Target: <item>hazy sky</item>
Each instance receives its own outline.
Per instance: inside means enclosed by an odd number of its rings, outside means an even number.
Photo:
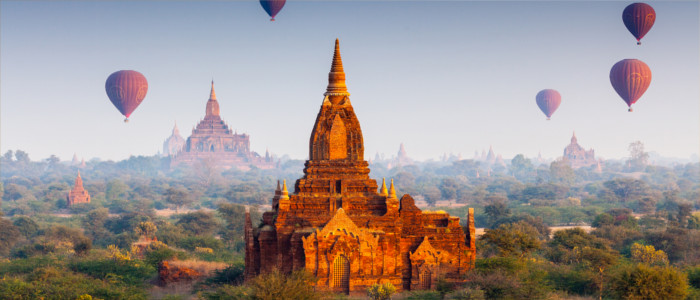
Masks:
[[[184,139],[203,116],[213,77],[223,119],[235,130],[250,134],[252,150],[306,159],[309,137],[326,88],[335,37],[340,39],[349,92],[363,130],[366,160],[379,152],[394,156],[402,141],[411,157],[422,160],[453,152],[468,158],[491,146],[506,159],[515,155],[560,157],[574,130],[582,147],[595,149],[600,158],[626,157],[629,142],[643,140],[647,150],[685,159],[700,150],[700,26],[698,1],[650,1],[657,14],[656,24],[639,45],[623,25],[620,14],[631,1],[596,2],[354,1],[289,1],[273,23],[257,1],[74,1],[0,1],[0,151],[23,149],[36,161],[54,154],[67,161],[73,156],[119,160],[134,155],[152,155],[158,152],[176,120]],[[149,83],[148,95],[127,123],[105,95],[104,82],[112,72],[129,68],[144,73]],[[653,74],[651,85],[631,114],[609,83],[611,65],[625,58],[637,58],[649,65]],[[563,103],[549,122],[535,104],[535,94],[546,87],[560,91]]]

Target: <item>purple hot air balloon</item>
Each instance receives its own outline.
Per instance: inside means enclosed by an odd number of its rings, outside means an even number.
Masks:
[[[642,61],[635,59],[625,59],[616,63],[612,68],[610,72],[610,80],[613,87],[619,95],[627,104],[629,108],[628,111],[633,112],[631,105],[637,102],[637,101],[644,93],[648,88],[650,84],[652,76],[650,68]]]
[[[650,5],[643,3],[634,3],[627,6],[624,10],[622,16],[623,21],[628,30],[634,35],[637,40],[637,45],[641,44],[641,40],[648,32],[652,27],[655,21],[656,15],[654,10]]]
[[[146,78],[139,72],[131,70],[121,70],[111,74],[106,81],[105,86],[106,92],[113,105],[127,118],[123,121],[128,122],[129,115],[138,107],[145,97],[148,89],[148,84]]]
[[[260,3],[264,9],[271,18],[270,21],[275,21],[275,17],[285,5],[286,0],[260,0]]]
[[[541,91],[536,95],[536,102],[539,107],[543,113],[547,116],[547,120],[550,120],[551,116],[556,111],[559,106],[561,102],[561,96],[557,90],[551,89],[545,89]]]

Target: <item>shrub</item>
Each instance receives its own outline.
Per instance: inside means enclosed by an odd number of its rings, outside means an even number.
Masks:
[[[379,284],[375,283],[367,289],[367,293],[369,298],[375,300],[385,300],[390,299],[391,295],[395,293],[396,289],[391,283],[387,283]]]
[[[75,261],[69,264],[70,269],[76,272],[85,274],[97,279],[109,279],[123,282],[129,285],[134,285],[138,286],[143,284],[148,279],[154,276],[156,272],[155,268],[150,265],[135,260],[121,261],[116,261],[109,259],[99,259],[97,260],[81,260]]]
[[[311,285],[314,280],[312,276],[304,270],[299,270],[287,275],[284,274],[277,269],[272,272],[257,276],[250,284],[250,294],[254,299],[265,300],[290,299],[306,300],[319,299],[320,295],[316,294],[312,285]]]
[[[215,251],[219,250],[219,249],[223,248],[223,243],[219,240],[211,236],[189,236],[177,241],[177,246],[185,249],[191,251],[195,251],[196,247],[205,248],[209,248]]]
[[[404,299],[411,300],[439,300],[443,299],[439,292],[433,291],[413,291],[415,292],[410,292],[406,298]]]
[[[485,300],[486,298],[484,291],[483,291],[479,289],[462,289],[464,290],[459,290],[446,295],[445,299],[454,300]]]

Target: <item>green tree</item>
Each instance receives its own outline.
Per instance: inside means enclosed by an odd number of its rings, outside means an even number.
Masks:
[[[499,219],[507,217],[510,215],[510,210],[504,202],[500,201],[493,203],[485,206],[485,213],[487,216],[487,221],[490,227],[496,224]]]
[[[633,260],[643,263],[648,264],[656,264],[667,265],[669,261],[665,252],[661,250],[657,250],[651,245],[643,245],[638,243],[634,243],[630,249],[631,255]]]
[[[218,225],[218,223],[214,217],[213,213],[200,210],[181,215],[179,219],[176,223],[176,225],[181,226],[184,230],[196,235],[212,235],[216,229]]]
[[[154,238],[157,231],[157,227],[154,223],[149,221],[144,221],[146,222],[141,222],[135,227],[134,232],[139,236],[143,237],[147,239],[152,239]]]
[[[539,234],[536,228],[523,221],[510,224],[502,224],[497,228],[488,230],[479,238],[488,244],[494,247],[499,255],[504,257],[511,256],[522,258],[526,256],[530,253],[540,248],[541,244],[538,238]]]
[[[164,195],[166,202],[170,204],[175,206],[177,212],[182,206],[187,205],[193,202],[193,200],[188,190],[183,187],[171,187],[165,191]]]
[[[553,161],[550,165],[550,181],[556,183],[560,183],[565,185],[570,186],[574,183],[575,178],[575,174],[569,163],[566,159],[559,160]]]
[[[13,221],[13,225],[17,228],[21,235],[28,239],[34,236],[38,233],[39,227],[37,223],[32,219],[26,216],[19,216]]]
[[[0,217],[0,255],[7,255],[12,248],[19,239],[21,235],[20,231],[8,220]]]
[[[534,167],[530,159],[526,158],[523,154],[518,154],[511,160],[509,170],[513,175],[515,177],[520,180],[528,180],[533,177],[532,175],[534,172]]]
[[[630,170],[635,171],[640,171],[644,169],[648,163],[649,155],[648,153],[644,151],[644,144],[640,141],[635,141],[630,144],[628,148],[630,154],[630,158],[628,162]]]
[[[611,296],[620,299],[666,299],[670,300],[679,299],[685,299],[688,292],[688,285],[686,275],[675,267],[667,266],[651,266],[644,264],[637,264],[635,265],[623,268],[613,277],[610,288]]]

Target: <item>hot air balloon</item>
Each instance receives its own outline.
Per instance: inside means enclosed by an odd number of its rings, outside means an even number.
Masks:
[[[641,40],[648,32],[654,24],[656,16],[654,9],[650,5],[643,3],[634,3],[627,6],[624,10],[622,16],[623,21],[628,30],[634,35],[637,40],[637,45],[641,44]]]
[[[106,92],[109,98],[114,105],[126,118],[123,122],[128,122],[128,119],[132,112],[138,107],[145,97],[148,89],[148,84],[146,78],[139,72],[131,70],[121,70],[111,74],[107,79],[105,85]]]
[[[539,107],[542,111],[547,117],[548,121],[552,115],[558,108],[561,102],[561,96],[558,91],[551,89],[545,89],[541,91],[536,95],[536,102]]]
[[[260,0],[260,3],[264,9],[271,18],[270,21],[275,21],[275,17],[284,6],[286,1],[287,0]]]
[[[612,68],[610,72],[610,80],[613,87],[619,95],[627,104],[631,113],[633,110],[631,105],[637,102],[639,99],[649,87],[652,77],[650,68],[642,61],[635,59],[625,59],[616,63]]]

